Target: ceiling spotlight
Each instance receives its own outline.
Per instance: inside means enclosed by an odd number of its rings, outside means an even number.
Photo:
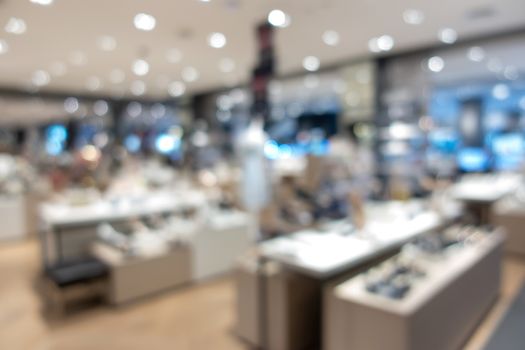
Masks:
[[[64,107],[65,111],[71,114],[72,114],[78,111],[79,107],[79,103],[78,99],[73,97],[68,97],[70,98],[65,99],[64,103]]]
[[[102,82],[101,84],[101,80],[97,77],[93,76],[88,78],[86,84],[86,88],[90,91],[96,91],[101,88]]]
[[[312,72],[317,71],[320,67],[320,59],[314,56],[308,56],[303,59],[303,66],[305,70]]]
[[[418,25],[422,24],[425,18],[425,17],[422,11],[415,9],[408,9],[403,12],[403,19],[405,23],[412,25]]]
[[[394,46],[394,40],[391,36],[387,35],[381,35],[377,40],[377,47],[382,51],[390,51]]]
[[[156,25],[156,21],[155,17],[149,14],[143,13],[138,13],[134,18],[134,24],[136,28],[136,29],[144,31],[150,31],[154,29]]]
[[[322,36],[322,39],[325,44],[329,46],[336,46],[339,44],[340,38],[339,33],[333,30],[328,30],[324,32]]]
[[[67,72],[67,67],[65,63],[61,62],[55,62],[51,65],[51,69],[50,70],[53,75],[58,76],[64,76]]]
[[[27,28],[26,22],[22,19],[13,17],[11,17],[6,24],[4,28],[7,33],[15,34],[18,35],[22,34],[26,32]]]
[[[182,79],[187,82],[193,82],[199,79],[199,73],[196,68],[190,66],[184,68],[181,73]]]
[[[219,61],[219,68],[221,72],[226,73],[230,73],[234,71],[235,69],[235,63],[233,59],[229,58],[224,58]]]
[[[116,49],[117,43],[115,38],[111,36],[102,36],[98,38],[97,43],[98,46],[100,50],[105,51],[112,51]]]
[[[452,44],[456,42],[458,38],[458,34],[457,33],[454,29],[448,28],[444,28],[439,31],[438,36],[440,41],[446,44]]]
[[[475,47],[471,47],[468,51],[467,55],[468,59],[474,62],[480,62],[484,60],[485,58],[485,52],[483,48],[476,46]]]
[[[181,51],[175,48],[174,48],[167,50],[166,57],[167,61],[174,64],[180,62],[182,59],[182,55]]]
[[[136,96],[140,96],[144,94],[146,91],[146,87],[144,82],[139,80],[132,82],[130,89],[132,94]]]
[[[170,83],[168,88],[168,92],[170,96],[175,98],[178,97],[182,96],[185,92],[186,91],[186,87],[184,83],[179,81],[175,81],[171,83]]]
[[[518,69],[514,66],[508,66],[504,69],[503,73],[504,77],[509,80],[517,80],[519,77],[519,73]]]
[[[113,69],[110,73],[110,81],[114,84],[119,84],[125,81],[126,75],[124,71],[120,69],[116,68],[118,69]]]
[[[221,48],[225,46],[227,42],[227,40],[224,34],[218,32],[212,33],[208,36],[208,45],[214,48]]]
[[[270,12],[267,19],[270,24],[275,27],[277,27],[284,28],[289,26],[291,22],[291,20],[290,16],[285,13],[281,10],[277,9],[275,9],[271,11]]]
[[[434,57],[429,58],[427,62],[427,66],[429,70],[436,73],[441,72],[444,68],[445,64],[443,59],[442,58],[438,56],[434,56]]]
[[[148,74],[150,67],[148,62],[142,59],[138,59],[134,61],[132,66],[132,70],[136,75],[141,76]]]
[[[48,6],[52,4],[53,4],[54,0],[30,0],[30,2],[36,4],[44,6]]]
[[[510,91],[509,87],[505,84],[498,84],[493,87],[492,91],[492,95],[495,99],[500,100],[504,100],[510,97]]]
[[[38,70],[33,73],[32,78],[32,80],[31,78],[33,84],[38,87],[44,86],[49,84],[50,82],[50,76],[48,72],[44,70]]]
[[[79,51],[75,51],[70,54],[69,59],[72,65],[79,66],[85,65],[87,62],[87,58],[85,54],[83,52]]]
[[[9,51],[9,47],[6,41],[1,39],[0,40],[0,54],[4,54],[8,52]]]
[[[94,113],[98,116],[103,116],[107,114],[109,110],[109,106],[107,102],[104,100],[99,100],[94,103],[93,108]]]

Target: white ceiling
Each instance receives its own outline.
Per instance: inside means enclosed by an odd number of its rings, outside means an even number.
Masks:
[[[394,52],[438,43],[437,34],[442,27],[454,28],[462,39],[483,35],[525,26],[525,0],[443,0],[437,1],[389,0],[215,0],[205,3],[195,0],[57,0],[50,6],[38,6],[27,0],[2,0],[0,4],[0,31],[11,16],[22,18],[28,24],[26,33],[18,35],[1,32],[0,37],[8,43],[10,51],[0,56],[0,86],[31,89],[31,78],[35,70],[50,71],[57,61],[67,64],[67,73],[61,77],[51,75],[50,84],[40,89],[48,91],[102,95],[106,94],[116,97],[131,96],[130,87],[134,80],[144,80],[147,89],[146,96],[156,98],[166,98],[168,82],[181,80],[181,70],[187,66],[194,66],[200,73],[200,79],[188,85],[187,94],[247,81],[255,61],[254,28],[274,8],[280,8],[291,16],[291,26],[277,31],[277,49],[279,72],[284,73],[301,70],[303,57],[310,55],[319,56],[322,66],[357,57],[369,55],[368,42],[370,38],[389,33],[395,40]],[[150,32],[141,32],[133,27],[133,17],[140,12],[152,14],[157,18],[157,28]],[[406,8],[414,8],[424,12],[425,20],[420,26],[409,25],[403,22],[402,13]],[[151,64],[151,70],[145,77],[137,78],[131,71],[132,61],[142,56]],[[212,32],[223,32],[229,41],[223,49],[215,49],[207,46],[207,37]],[[323,32],[328,29],[339,31],[341,39],[337,48],[324,45],[321,38]],[[115,36],[117,47],[113,52],[104,52],[97,47],[98,38],[105,35]],[[232,73],[221,73],[218,62],[224,58],[232,58],[237,65]],[[171,48],[177,48],[183,55],[181,62],[175,64],[167,62],[166,53]],[[116,68],[124,70],[127,76],[123,83],[110,83],[110,72]],[[86,55],[87,63],[81,66],[70,64],[71,55],[78,50]],[[93,77],[100,79],[101,87],[92,92],[87,87],[88,81]],[[472,19],[472,12],[490,15]]]

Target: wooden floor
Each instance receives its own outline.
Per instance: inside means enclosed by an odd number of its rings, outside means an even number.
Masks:
[[[0,245],[0,349],[18,350],[22,349],[39,350],[70,349],[81,350],[88,349],[105,350],[132,349],[217,350],[234,350],[247,348],[232,333],[234,321],[234,292],[233,281],[227,277],[199,285],[187,287],[140,302],[118,308],[100,307],[72,315],[62,322],[48,322],[41,314],[40,300],[34,288],[34,284],[39,268],[39,256],[36,242],[29,242]],[[502,293],[499,299],[468,343],[466,349],[479,349],[486,340],[525,279],[525,261],[517,258],[506,258],[504,265]]]

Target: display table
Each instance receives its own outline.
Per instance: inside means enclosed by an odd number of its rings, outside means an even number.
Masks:
[[[111,304],[121,304],[133,301],[139,298],[149,296],[186,283],[191,282],[191,254],[189,246],[179,246],[164,254],[148,257],[127,257],[119,251],[104,244],[99,243],[95,243],[93,247],[93,254],[110,267],[108,299]]]
[[[288,350],[318,347],[321,331],[322,287],[336,279],[353,274],[367,264],[395,254],[401,245],[426,233],[441,229],[455,219],[458,213],[452,217],[441,217],[437,213],[421,208],[414,210],[411,203],[387,202],[383,203],[368,203],[365,208],[365,214],[369,219],[364,230],[354,231],[347,222],[333,222],[320,229],[299,232],[288,236],[270,240],[260,245],[261,268],[255,270],[240,266],[238,276],[243,276],[244,282],[242,286],[251,290],[258,288],[257,297],[261,298],[258,303],[259,328],[247,329],[246,323],[252,324],[248,311],[241,309],[254,307],[239,303],[238,315],[245,317],[238,320],[237,333],[243,338],[250,341],[257,338],[261,343],[251,345],[266,347],[273,350]],[[278,267],[270,277],[259,274],[263,270],[265,262],[277,263]],[[246,291],[238,290],[238,296],[247,295]],[[257,284],[248,287],[249,280]]]
[[[6,241],[23,239],[25,237],[29,234],[27,202],[25,195],[14,195],[12,196],[0,196],[0,217],[2,221],[2,228],[0,231],[0,241]]]
[[[89,254],[90,245],[95,240],[97,227],[103,223],[115,223],[122,222],[137,218],[142,218],[157,214],[170,213],[190,208],[197,209],[206,205],[205,196],[198,191],[179,193],[159,193],[138,197],[125,198],[118,200],[101,200],[91,204],[79,206],[51,203],[41,204],[40,214],[43,256],[46,266],[57,260],[65,260],[82,255]]]
[[[512,173],[508,174],[474,175],[466,176],[459,182],[450,188],[450,194],[452,198],[459,200],[465,203],[470,211],[476,215],[480,224],[486,224],[490,223],[492,205],[504,197],[513,192],[518,188],[522,180],[522,176]]]
[[[525,254],[525,204],[517,199],[512,197],[508,197],[499,201],[493,206],[491,222],[496,226],[504,228],[507,237],[505,245],[505,251],[517,254]]]
[[[504,236],[498,233],[493,233],[477,243],[446,252],[441,259],[418,259],[426,275],[399,300],[367,292],[365,275],[361,274],[335,287],[325,290],[325,304],[323,338],[323,349],[328,350],[346,349],[365,350],[416,350],[420,349],[431,350],[460,349],[499,293],[502,251]]]

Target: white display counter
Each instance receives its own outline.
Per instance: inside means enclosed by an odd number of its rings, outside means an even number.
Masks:
[[[345,350],[349,349],[362,350],[431,350],[458,349],[462,346],[497,296],[499,292],[500,281],[503,235],[494,233],[475,244],[461,247],[448,251],[441,258],[418,259],[418,264],[426,274],[420,281],[416,282],[402,299],[393,299],[366,291],[366,275],[359,275],[335,287],[325,290],[323,350]]]
[[[13,195],[11,196],[0,196],[0,216],[2,223],[2,228],[0,231],[0,241],[6,241],[19,240],[25,238],[30,232],[30,227],[28,224],[28,203],[25,195]]]

